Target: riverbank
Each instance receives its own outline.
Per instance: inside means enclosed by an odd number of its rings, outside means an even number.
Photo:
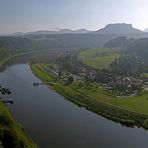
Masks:
[[[7,106],[0,101],[0,147],[6,147],[25,148],[37,148],[37,145],[29,138],[28,137],[24,132],[24,130],[21,124],[18,123],[14,118],[12,114],[9,110]]]
[[[61,80],[54,80],[54,77],[48,72],[44,70],[45,68],[44,69],[45,64],[34,64],[30,66],[34,74],[44,82],[50,81],[55,83],[52,87],[52,88],[67,99],[76,104],[79,106],[84,107],[89,110],[105,117],[114,121],[118,122],[127,126],[133,127],[135,126],[142,127],[146,129],[148,128],[148,115],[143,112],[138,112],[135,110],[130,110],[126,108],[118,106],[113,104],[118,102],[114,102],[113,97],[101,89],[99,88],[94,88],[97,86],[80,86],[73,84],[71,84],[65,85],[63,81]],[[108,102],[105,100],[109,100]]]
[[[1,99],[0,101],[0,147],[5,147],[26,148],[36,148],[38,147],[25,133],[22,125],[17,122],[13,116],[11,112],[5,104],[1,102]],[[10,60],[19,56],[25,55],[26,54],[30,54],[34,52],[27,52],[25,53],[16,54],[12,56],[11,56],[0,62],[0,68],[2,68],[5,64],[6,63]]]

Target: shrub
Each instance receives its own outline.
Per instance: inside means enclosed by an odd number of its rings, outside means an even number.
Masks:
[[[144,124],[144,128],[147,129],[148,129],[148,119],[146,119],[143,124]]]

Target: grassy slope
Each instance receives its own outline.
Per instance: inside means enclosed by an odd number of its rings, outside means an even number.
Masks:
[[[25,134],[21,125],[17,123],[15,119],[14,120],[13,116],[8,109],[4,104],[0,102],[0,140],[2,144],[2,146],[6,147],[25,148],[35,148],[38,146],[34,144],[31,139],[28,138]]]
[[[92,111],[102,115],[108,118],[110,118],[119,122],[126,122],[123,120],[129,120],[129,119],[137,123],[134,125],[143,126],[143,122],[148,118],[148,99],[147,101],[148,94],[147,92],[135,97],[131,97],[124,99],[122,99],[116,98],[107,93],[106,91],[101,88],[99,88],[95,85],[89,86],[83,85],[85,86],[72,85],[64,85],[62,81],[56,81],[55,85],[53,87],[54,89],[69,100]],[[43,67],[47,65],[41,64],[36,64],[31,66],[33,72],[43,81],[52,81],[52,76],[47,72],[45,72]]]
[[[98,89],[94,91],[96,92],[92,91],[89,91],[85,89],[83,89],[84,92],[88,94],[94,98],[99,101],[103,101],[107,103],[110,103],[112,105],[117,106],[121,108],[127,109],[127,110],[148,115],[148,91],[146,91],[139,95],[132,97],[120,98],[116,98],[106,93],[108,92],[101,90],[103,89],[98,88]]]
[[[100,48],[98,49],[93,49],[81,52],[78,56],[78,59],[82,61],[85,64],[91,67],[99,69],[108,68],[109,65],[117,58],[119,58],[120,54],[118,54],[119,50],[120,49],[112,49],[104,48]]]

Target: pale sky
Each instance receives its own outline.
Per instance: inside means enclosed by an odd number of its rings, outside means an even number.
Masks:
[[[25,32],[39,30],[55,30],[61,28],[77,29],[81,28],[85,28],[91,30],[96,30],[101,28],[110,23],[128,23],[133,24],[134,27],[141,29],[148,28],[148,0],[0,0],[0,34],[4,33],[21,32]]]

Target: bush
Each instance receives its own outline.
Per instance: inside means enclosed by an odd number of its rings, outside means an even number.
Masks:
[[[144,124],[144,128],[147,129],[148,129],[148,119],[146,119],[143,124]]]

